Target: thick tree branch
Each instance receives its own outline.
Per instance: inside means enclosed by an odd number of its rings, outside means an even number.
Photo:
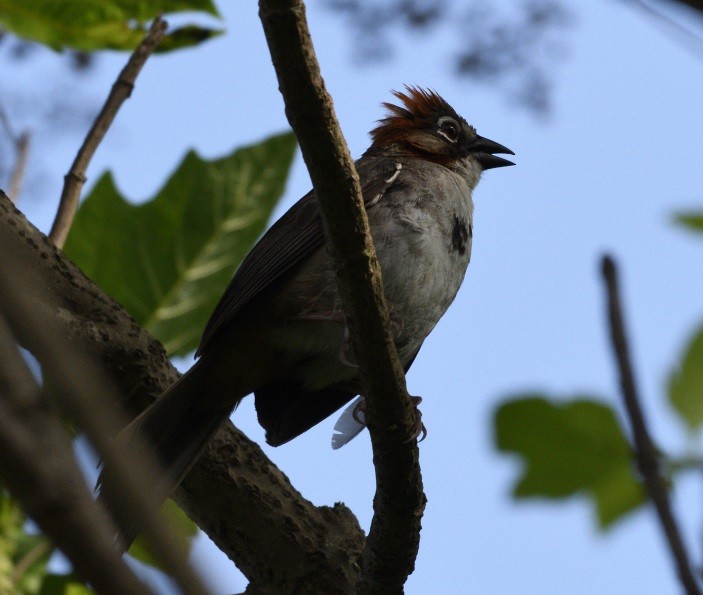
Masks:
[[[360,365],[366,403],[365,416],[372,440],[377,487],[374,503],[374,516],[362,559],[361,592],[399,592],[413,569],[419,545],[420,521],[425,503],[419,467],[419,452],[415,441],[414,414],[406,389],[403,369],[398,359],[383,292],[381,273],[371,238],[357,174],[335,116],[332,101],[324,87],[307,25],[303,0],[259,0],[260,15],[286,107],[286,115],[297,137],[318,198],[329,248],[334,260],[340,292],[350,324],[352,344],[356,358]]]
[[[3,315],[7,313],[5,300],[6,286],[3,282],[3,289],[0,293],[0,420],[0,478],[28,514],[66,555],[71,560],[77,573],[102,593],[147,593],[151,592],[133,573],[121,558],[121,554],[114,542],[114,527],[94,503],[74,458],[71,442],[55,409],[51,407],[21,356]]]
[[[260,590],[272,592],[294,592],[296,585],[319,585],[318,592],[335,592],[334,585],[355,585],[358,560],[364,541],[356,519],[344,506],[318,507],[301,497],[278,468],[269,461],[258,447],[228,423],[218,434],[184,482],[178,500],[187,512]],[[0,193],[0,225],[13,243],[6,249],[12,253],[25,253],[33,263],[27,272],[41,281],[47,291],[57,295],[59,302],[52,307],[53,316],[63,324],[67,338],[85,343],[111,374],[110,379],[122,396],[124,407],[134,416],[156,398],[177,379],[178,374],[169,361],[162,346],[133,320],[118,303],[107,296],[16,210],[8,199]],[[33,308],[48,308],[43,294],[24,296]],[[26,345],[32,338],[17,336]]]
[[[356,518],[343,504],[317,507],[303,497],[289,482],[286,476],[267,459],[259,447],[228,423],[209,443],[206,450],[179,489],[176,500],[251,581],[248,591],[266,593],[319,593],[332,594],[353,592],[358,572],[358,560],[364,544],[364,538]]]
[[[151,27],[145,38],[135,50],[116,80],[106,101],[88,133],[69,171],[64,178],[64,185],[57,213],[50,232],[49,236],[59,248],[63,247],[71,227],[79,202],[81,191],[86,180],[86,172],[90,161],[113,121],[120,107],[131,94],[136,79],[141,69],[165,33],[167,24],[158,16],[153,22]]]
[[[603,257],[601,265],[607,293],[609,325],[613,349],[619,371],[622,396],[631,426],[634,442],[634,448],[638,467],[643,477],[648,494],[653,503],[677,569],[679,579],[688,595],[700,595],[701,591],[693,574],[686,548],[671,507],[666,486],[661,476],[657,451],[651,438],[640,403],[634,377],[621,307],[616,266],[612,258],[607,255]]]

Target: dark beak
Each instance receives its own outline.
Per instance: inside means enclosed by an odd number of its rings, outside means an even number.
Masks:
[[[474,157],[485,170],[493,168],[515,165],[512,161],[496,156],[495,153],[514,155],[514,152],[499,143],[483,137],[477,136],[471,146],[470,150]]]

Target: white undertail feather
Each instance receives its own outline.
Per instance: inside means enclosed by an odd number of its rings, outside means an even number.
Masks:
[[[363,411],[359,406],[363,399],[362,397],[358,397],[346,408],[339,418],[334,427],[334,431],[331,442],[332,447],[335,451],[345,445],[358,435],[366,426],[355,419],[354,414],[355,408],[357,411],[356,416],[359,420],[364,421],[364,415]]]

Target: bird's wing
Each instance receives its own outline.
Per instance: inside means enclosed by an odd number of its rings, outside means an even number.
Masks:
[[[317,201],[312,190],[290,208],[264,235],[244,259],[212,314],[204,331],[196,357],[206,350],[214,335],[261,292],[287,272],[308,257],[324,243],[324,234]],[[401,165],[392,160],[363,159],[356,163],[362,183],[362,191],[367,208],[373,206],[396,180],[401,169]]]

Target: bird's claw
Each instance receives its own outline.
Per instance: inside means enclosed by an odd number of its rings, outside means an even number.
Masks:
[[[407,442],[414,440],[421,442],[427,437],[428,432],[422,420],[422,414],[418,407],[418,406],[422,401],[422,397],[412,397],[411,395],[410,399],[413,406],[415,421],[413,425],[413,434]],[[360,425],[366,425],[365,420],[363,416],[365,411],[365,401],[362,397],[354,407],[351,414],[353,419]]]
[[[355,421],[361,425],[365,425],[365,421],[360,416],[364,415],[365,409],[365,401],[362,397],[352,411],[352,417]]]
[[[418,406],[422,402],[422,398],[418,396],[411,396],[410,399],[413,406],[415,416],[415,420],[413,427],[414,432],[410,439],[407,442],[414,440],[421,442],[427,437],[428,432],[422,420],[422,414]]]

